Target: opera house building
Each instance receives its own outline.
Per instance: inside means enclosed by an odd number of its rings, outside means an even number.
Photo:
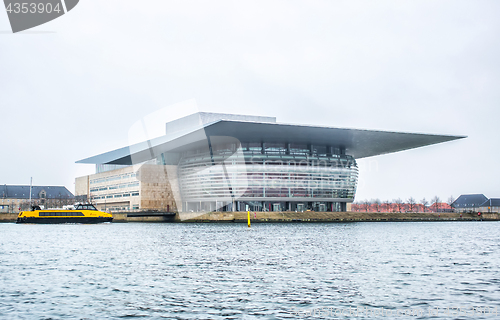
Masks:
[[[96,173],[76,179],[75,196],[93,203],[100,209],[108,209],[116,211],[151,210],[175,212],[241,211],[348,211],[355,196],[358,177],[357,159],[406,150],[463,138],[459,136],[424,134],[353,129],[278,123],[274,117],[208,113],[199,112],[167,123],[164,136],[142,142],[84,159],[76,163],[96,164]]]

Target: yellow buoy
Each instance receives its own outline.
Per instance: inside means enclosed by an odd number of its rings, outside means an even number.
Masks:
[[[250,228],[251,227],[250,216],[250,211],[248,211],[248,227]]]

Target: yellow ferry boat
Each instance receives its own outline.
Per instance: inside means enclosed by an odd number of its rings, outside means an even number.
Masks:
[[[95,223],[110,222],[114,219],[110,213],[99,211],[91,204],[77,204],[74,210],[43,210],[38,206],[32,207],[32,211],[23,211],[19,213],[17,223],[43,223],[47,224],[54,223]]]

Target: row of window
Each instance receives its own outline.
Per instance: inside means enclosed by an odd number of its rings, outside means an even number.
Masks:
[[[90,180],[90,184],[94,184],[106,182],[115,181],[123,179],[134,178],[136,177],[136,173],[128,173],[126,174],[112,176],[104,178],[94,179]]]
[[[121,189],[129,187],[134,187],[139,186],[139,182],[133,182],[133,183],[114,185],[107,187],[99,187],[91,188],[90,191],[93,192],[101,191],[112,190]]]
[[[21,200],[14,200],[13,198],[12,203],[18,202],[17,203],[21,202],[19,201]],[[6,202],[9,203],[10,203],[10,199],[7,199]]]
[[[262,151],[262,150],[274,152],[306,153],[327,154],[345,154],[345,148],[323,145],[291,143],[259,142],[249,142],[251,143],[242,142],[241,144],[229,143],[212,144],[212,152],[233,152],[240,148],[244,151]],[[188,151],[184,154],[186,155],[198,154],[207,152],[207,147]]]
[[[246,173],[237,173],[229,172],[222,174],[222,170],[218,171],[214,170],[207,170],[194,173],[191,171],[182,171],[182,174],[185,174],[186,182],[189,183],[195,183],[201,179],[208,179],[214,182],[218,182],[221,178],[224,181],[228,179],[232,181],[238,181],[236,180],[247,181],[253,180],[258,181],[288,181],[297,182],[313,180],[318,181],[339,181],[337,180],[353,176],[357,176],[357,171],[334,171],[326,173]]]
[[[122,211],[130,210],[130,207],[128,206],[110,206],[106,208],[110,210],[111,211],[115,211],[124,210]],[[132,210],[137,210],[139,209],[139,205],[133,205],[132,208]]]
[[[273,202],[253,201],[236,201],[235,205],[237,211],[280,211],[284,210],[300,212],[304,212],[304,210],[321,211],[319,212],[330,211],[337,212],[342,211],[342,207],[345,206],[345,203],[337,202],[319,202],[315,201],[307,202],[279,202],[271,201]],[[223,207],[232,208],[232,203],[219,201],[217,203],[211,202],[185,202],[185,206],[187,210],[202,211],[208,211],[219,210]]]
[[[256,166],[256,167],[268,170],[274,167],[298,167],[321,168],[348,168],[357,167],[355,160],[350,156],[320,157],[300,156],[278,155],[259,155],[245,156],[236,155],[229,158],[221,156],[216,156],[210,157],[210,155],[206,156],[182,158],[180,163],[181,167],[189,168],[190,167],[196,167],[201,165],[206,166],[220,165],[223,161],[225,165],[237,165],[249,167]]]
[[[130,193],[116,194],[107,195],[103,195],[91,197],[95,200],[104,199],[119,198],[133,196],[131,197],[138,196],[139,196],[139,192],[134,192]]]
[[[40,211],[39,216],[69,216],[74,217],[79,216],[83,216],[85,215],[81,212],[41,212]]]
[[[252,197],[269,198],[269,197],[292,198],[354,198],[354,190],[348,189],[338,189],[334,190],[328,189],[282,189],[282,190],[274,188],[275,189],[248,189],[241,193],[236,190],[228,191],[230,190],[211,190],[210,194],[195,192],[186,192],[183,194],[186,199],[198,199],[202,198],[206,199],[219,197],[226,198],[234,197],[238,198],[243,197]]]

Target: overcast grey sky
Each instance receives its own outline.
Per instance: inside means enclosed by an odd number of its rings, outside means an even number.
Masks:
[[[430,198],[436,195],[444,199],[466,193],[483,193],[488,197],[500,197],[498,158],[500,83],[500,1],[254,1],[82,0],[70,13],[22,34],[11,34],[6,11],[0,9],[0,168],[0,184],[28,184],[31,175],[37,185],[64,185],[74,192],[74,177],[93,172],[93,165],[74,164],[78,160],[128,144],[128,130],[139,119],[161,108],[193,98],[202,111],[275,116],[279,122],[428,133],[467,135],[466,139],[358,161],[360,177],[356,199]]]

